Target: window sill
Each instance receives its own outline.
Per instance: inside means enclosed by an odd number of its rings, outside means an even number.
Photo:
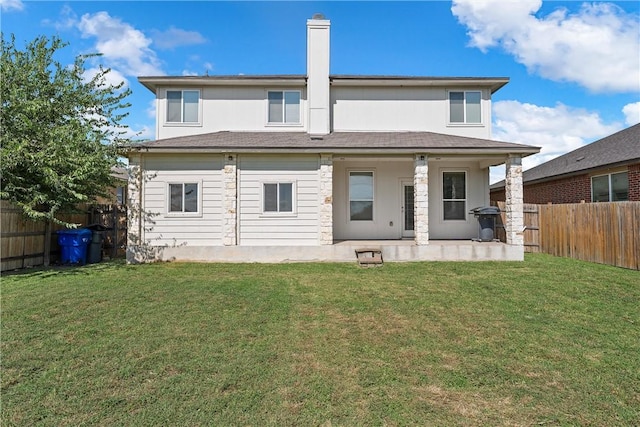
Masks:
[[[162,127],[202,127],[202,123],[201,122],[193,123],[171,122],[165,122]]]
[[[484,127],[486,126],[482,123],[449,123],[448,122],[447,127]]]
[[[297,218],[297,213],[293,213],[289,212],[283,213],[273,212],[275,213],[261,213],[258,218]]]
[[[266,122],[265,127],[286,127],[293,128],[297,127],[302,128],[304,124],[300,123],[267,123]]]
[[[166,218],[202,218],[202,213],[180,213],[176,212],[174,213],[168,213],[163,216]]]

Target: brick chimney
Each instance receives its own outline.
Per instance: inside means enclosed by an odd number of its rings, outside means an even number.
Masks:
[[[315,14],[312,19],[307,20],[307,73],[308,121],[308,133],[312,135],[325,135],[330,133],[330,90],[329,73],[330,51],[330,22],[321,14]]]

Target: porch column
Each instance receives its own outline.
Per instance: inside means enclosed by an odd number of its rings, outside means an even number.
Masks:
[[[144,226],[142,222],[143,217],[142,212],[142,196],[143,174],[141,156],[138,154],[129,156],[129,162],[127,168],[128,178],[126,202],[127,210],[127,237],[126,260],[129,263],[136,263],[144,261],[140,256],[140,250],[142,246]]]
[[[427,245],[429,241],[428,210],[428,156],[425,154],[416,154],[414,160],[414,225],[415,241],[416,245]]]
[[[522,160],[520,155],[510,155],[506,162],[505,189],[505,198],[506,222],[505,226],[506,236],[506,243],[511,245],[524,246],[524,227],[523,194]]]
[[[223,182],[223,220],[222,235],[223,245],[228,246],[233,246],[237,245],[237,154],[224,154]]]
[[[320,212],[320,245],[333,245],[333,208],[332,204],[333,182],[333,162],[331,154],[320,154],[319,192]]]

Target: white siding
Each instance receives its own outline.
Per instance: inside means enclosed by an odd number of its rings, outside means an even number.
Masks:
[[[306,122],[307,112],[306,90],[302,87],[243,87],[226,86],[222,87],[209,87],[201,88],[202,118],[202,125],[166,124],[166,90],[179,88],[158,88],[157,111],[157,139],[200,134],[222,131],[283,131],[306,132],[307,128]],[[268,124],[267,111],[267,95],[269,90],[301,90],[300,108],[301,120],[301,125],[278,125]]]
[[[319,155],[288,156],[248,155],[240,155],[239,160],[239,244],[243,246],[292,245],[319,245]],[[265,182],[269,183],[284,182],[293,182],[295,190],[294,203],[294,213],[266,214],[262,213],[262,189]]]
[[[408,87],[400,88],[370,87],[333,87],[331,95],[332,99],[332,125],[334,131],[425,131],[471,137],[490,138],[491,108],[490,94],[488,90],[482,90],[482,125],[448,125],[448,90],[456,90],[456,88],[430,88]],[[467,88],[458,90],[471,90]]]
[[[143,208],[147,219],[145,223],[145,239],[151,246],[214,246],[221,245],[222,229],[222,156],[216,155],[145,155],[144,160],[145,178]],[[168,215],[168,183],[199,183],[199,215]]]

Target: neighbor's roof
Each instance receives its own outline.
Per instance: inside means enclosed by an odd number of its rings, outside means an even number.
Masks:
[[[562,176],[577,174],[604,167],[615,167],[640,161],[640,123],[589,144],[523,172],[523,182],[528,183],[553,179]],[[491,185],[492,189],[505,187],[503,181]]]
[[[141,150],[159,152],[241,152],[264,153],[359,153],[402,154],[420,152],[438,154],[518,154],[525,156],[539,152],[540,148],[527,145],[427,132],[336,132],[320,137],[315,137],[303,132],[235,132],[224,131],[212,133],[163,139],[136,144],[130,146],[131,151]]]
[[[509,78],[505,77],[444,77],[422,76],[372,75],[329,75],[330,83],[334,86],[386,86],[397,87],[408,86],[412,87],[437,86],[462,87],[490,87],[492,94],[509,82]],[[144,76],[138,77],[139,82],[153,92],[160,86],[205,86],[209,85],[226,86],[238,85],[247,86],[263,86],[267,85],[282,86],[306,86],[307,75],[240,75],[186,76]]]

